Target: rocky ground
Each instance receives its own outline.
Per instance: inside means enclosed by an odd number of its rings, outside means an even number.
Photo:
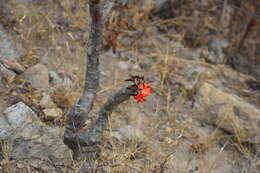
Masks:
[[[112,114],[109,120],[109,125],[104,134],[104,143],[99,146],[100,153],[95,168],[95,172],[130,173],[250,173],[260,172],[260,80],[259,27],[259,14],[256,2],[244,3],[212,0],[196,1],[154,1],[150,0],[136,1],[119,1],[127,6],[118,6],[113,10],[105,33],[104,50],[100,59],[100,89],[90,118],[86,123],[86,129],[95,119],[100,107],[118,88],[129,84],[124,81],[131,75],[143,75],[154,91],[145,103],[138,103],[133,99],[120,105]],[[37,172],[42,173],[61,173],[84,172],[84,163],[72,161],[70,150],[62,142],[64,119],[68,110],[79,98],[82,91],[85,67],[85,52],[89,28],[88,14],[84,0],[12,0],[6,1],[0,0],[0,81],[0,172],[13,173]]]

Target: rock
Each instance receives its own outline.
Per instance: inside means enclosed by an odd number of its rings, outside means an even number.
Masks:
[[[8,108],[4,111],[4,114],[9,125],[13,128],[22,128],[24,124],[25,125],[26,125],[31,122],[36,118],[36,114],[27,106],[22,102],[20,102]]]
[[[207,52],[206,56],[205,57],[206,61],[213,64],[223,64],[225,59],[224,57],[226,56],[224,54],[218,55],[214,54],[216,53],[211,52]]]
[[[240,72],[254,76],[257,80],[260,80],[260,63],[259,59],[257,55],[251,56],[247,54],[251,53],[250,50],[248,50],[250,52],[243,52],[246,48],[242,48],[244,49],[238,50],[241,52],[233,52],[229,53],[228,58],[229,56],[229,65],[234,69]],[[252,47],[247,48],[249,49],[251,48]]]
[[[153,1],[155,5],[155,7],[160,7],[162,5],[167,1],[169,0],[153,0]]]
[[[153,14],[161,18],[166,19],[172,18],[178,16],[180,14],[180,10],[179,10],[181,5],[183,5],[183,2],[174,1],[168,0],[155,0],[155,7],[153,11]]]
[[[118,4],[119,3],[123,5],[126,5],[128,1],[129,0],[118,0]]]
[[[143,133],[139,128],[131,126],[132,125],[127,125],[124,127],[119,128],[117,132],[112,133],[112,137],[113,136],[119,140],[137,140],[135,139],[143,140],[145,137]]]
[[[5,110],[3,116],[0,116],[0,139],[6,141],[8,146],[12,146],[9,151],[9,155],[12,159],[16,161],[26,159],[26,162],[30,162],[30,164],[38,165],[40,168],[47,167],[50,172],[58,171],[54,165],[60,164],[64,164],[66,162],[66,158],[69,158],[69,149],[64,144],[62,139],[60,136],[62,128],[54,127],[50,127],[41,122],[40,120],[32,110],[21,101]],[[3,130],[9,128],[12,133],[6,134],[6,132],[3,136]],[[38,157],[40,159],[34,159]],[[51,160],[51,162],[48,161]]]
[[[231,153],[227,151],[222,151],[221,153],[221,146],[217,145],[212,146],[207,150],[203,153],[203,157],[205,157],[204,159],[200,160],[197,154],[189,150],[191,144],[187,142],[183,142],[181,145],[176,148],[175,149],[176,153],[175,151],[172,155],[170,155],[166,162],[165,167],[163,172],[167,173],[178,172],[200,172],[200,170],[204,170],[206,172],[218,173],[220,172],[224,173],[228,173],[232,172],[236,170],[235,165],[232,161]],[[200,164],[203,164],[203,167],[200,166]]]
[[[119,61],[118,63],[118,67],[122,69],[123,70],[127,70],[129,68],[129,64],[127,62],[123,61]]]
[[[50,84],[55,85],[63,83],[62,82],[62,78],[60,78],[59,74],[57,72],[51,71],[47,74],[49,75],[50,83]]]
[[[45,66],[41,64],[37,64],[29,68],[22,74],[22,78],[30,82],[31,86],[36,89],[47,89],[49,86],[49,81],[48,70]]]
[[[58,87],[64,89],[74,89],[78,87],[79,86],[79,82],[77,76],[73,74],[68,74],[64,72],[56,73],[58,72],[51,71],[48,73],[50,80],[50,84],[54,87]]]
[[[216,54],[223,53],[223,49],[229,48],[228,47],[229,45],[227,41],[215,38],[213,38],[209,40],[208,46],[208,50],[215,53]]]
[[[51,96],[47,94],[43,96],[39,104],[41,108],[56,108],[57,106],[53,101],[51,97],[49,97]]]
[[[171,153],[171,154],[160,160],[166,160],[163,172],[167,173],[178,172],[188,172],[195,173],[203,171],[204,172],[208,172],[217,173],[221,172],[225,173],[236,172],[240,172],[237,170],[241,170],[237,167],[237,164],[240,164],[243,160],[238,153],[235,152],[235,149],[227,149],[229,144],[220,145],[213,136],[218,137],[223,137],[223,134],[212,126],[206,125],[202,126],[193,122],[187,125],[188,128],[184,138],[178,138],[178,144]],[[199,156],[203,155],[203,159]]]
[[[63,113],[61,109],[59,108],[51,108],[49,109],[44,109],[43,111],[45,115],[45,118],[48,120],[56,119],[57,118],[61,118],[63,115]]]
[[[8,108],[3,112],[3,116],[0,117],[0,139],[5,140],[6,138],[7,140],[9,136],[12,135],[26,126],[27,124],[32,122],[36,117],[35,113],[27,106],[24,103],[20,102]]]
[[[12,134],[12,130],[5,118],[5,117],[1,115],[0,118],[0,140],[2,140],[6,139]]]
[[[229,93],[224,92],[210,84],[205,83],[198,89],[197,93],[195,106],[197,111],[199,111],[195,115],[200,121],[215,125],[233,134],[238,137],[241,141],[248,142],[255,144],[260,144],[260,110],[253,105],[243,100],[237,96]]]
[[[205,57],[208,62],[214,64],[224,64],[226,59],[227,59],[225,53],[225,49],[229,48],[228,47],[228,42],[224,40],[214,38],[210,40],[209,39],[208,48],[208,52],[207,52]]]
[[[16,60],[8,60],[2,59],[4,60],[0,60],[1,63],[8,69],[13,71],[17,73],[23,73],[25,71],[24,67],[19,64]]]
[[[12,42],[13,38],[5,31],[1,25],[0,26],[0,59],[14,59],[19,57],[20,56],[19,53],[18,53],[14,43]]]
[[[14,72],[9,70],[1,64],[0,65],[0,79],[1,83],[3,81],[5,81],[9,83],[13,81],[15,79],[16,75]]]

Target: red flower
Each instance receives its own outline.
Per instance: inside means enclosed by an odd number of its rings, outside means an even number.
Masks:
[[[143,97],[149,96],[147,95],[150,95],[151,91],[151,89],[147,83],[145,82],[140,84],[139,83],[138,87],[140,90],[140,91],[135,97],[135,98],[137,101],[138,102],[143,102],[147,100]]]
[[[136,95],[135,98],[137,101],[138,102],[142,102],[146,101],[146,100],[142,94],[140,93]]]
[[[141,89],[141,93],[144,97],[148,96],[151,92],[151,88],[149,86],[146,82],[143,83],[138,85],[138,88]]]

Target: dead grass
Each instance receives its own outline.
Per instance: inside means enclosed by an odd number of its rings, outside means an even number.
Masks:
[[[37,1],[29,4],[18,3],[18,6],[13,6],[14,24],[10,28],[17,33],[24,48],[26,53],[21,59],[20,63],[27,68],[35,64],[40,63],[47,65],[48,69],[70,75],[74,75],[78,80],[81,87],[76,91],[71,88],[59,88],[55,89],[53,97],[58,105],[63,108],[70,108],[75,102],[80,94],[84,79],[85,47],[87,36],[84,31],[88,31],[88,25],[87,16],[88,14],[84,7],[85,2],[82,0],[77,0],[73,4],[69,1],[65,0],[56,2],[48,1],[41,3]],[[32,94],[31,89],[26,86],[22,93],[24,99],[33,100],[34,94]],[[13,1],[8,2],[13,5]],[[17,86],[17,81],[13,84]],[[27,89],[28,93],[24,92]],[[19,90],[15,90],[19,93]]]
[[[100,164],[109,168],[110,172],[119,172],[117,173],[130,172],[135,169],[136,169],[140,171],[146,166],[145,163],[149,154],[149,152],[152,152],[151,150],[149,151],[149,147],[145,143],[136,141],[134,140],[122,142],[117,141],[113,140],[110,139],[106,145],[104,145],[101,151],[100,160]],[[139,164],[138,166],[133,165],[136,163],[140,163]]]
[[[10,152],[10,146],[8,146],[7,142],[5,142],[1,141],[0,146],[0,157],[2,157],[0,161],[1,171],[3,168],[3,171],[8,172],[10,172],[11,165],[10,160],[9,154]]]
[[[169,158],[175,149],[181,144],[182,140],[187,138],[192,141],[192,136],[185,134],[190,133],[190,125],[188,121],[180,122],[179,114],[181,113],[182,106],[187,100],[182,98],[192,98],[196,94],[195,90],[186,90],[174,85],[174,79],[176,75],[178,67],[177,61],[175,61],[176,55],[170,47],[161,44],[156,35],[145,35],[139,40],[135,40],[130,48],[125,48],[120,44],[113,43],[110,48],[129,49],[139,55],[137,59],[141,62],[148,60],[149,62],[149,57],[157,57],[156,61],[144,75],[149,79],[154,75],[158,75],[160,80],[159,85],[153,86],[154,94],[156,94],[155,107],[155,111],[150,113],[152,117],[159,117],[151,125],[150,134],[152,137],[142,141],[136,139],[123,141],[119,141],[112,137],[111,133],[113,125],[110,125],[104,145],[100,146],[100,156],[97,164],[98,169],[104,169],[111,173],[143,172],[144,173],[162,173]],[[88,28],[87,13],[85,9],[84,0],[63,0],[56,3],[49,1],[44,5],[37,5],[33,4],[28,7],[22,7],[33,11],[30,13],[23,13],[18,8],[14,9],[15,21],[12,29],[19,34],[22,44],[27,51],[21,62],[24,67],[29,67],[40,62],[46,65],[50,70],[63,72],[75,75],[80,83],[80,87],[76,90],[69,88],[56,88],[53,94],[53,98],[56,104],[64,109],[70,108],[76,101],[79,98],[84,79],[85,49]],[[151,22],[149,18],[151,14],[152,6],[141,8],[136,0],[129,8],[123,8],[113,11],[110,24],[121,29],[120,34],[154,26],[158,27],[168,37],[182,43],[186,46],[193,48],[207,44],[206,35],[212,32],[219,32],[219,24],[217,19],[218,15],[207,15],[214,12],[214,4],[203,13],[196,16],[182,15],[169,19],[155,19]],[[198,154],[202,158],[203,154],[211,147],[223,137],[213,134],[198,143],[193,135],[194,141],[190,146],[190,151]],[[20,96],[20,100],[33,105],[37,104],[41,97],[40,93],[33,91],[25,82],[21,88],[16,90]],[[8,147],[5,143],[1,143],[1,152],[3,156],[1,163],[2,168],[7,172],[11,172],[11,166],[8,153]],[[112,85],[102,89],[97,93],[99,96],[107,92],[111,92],[123,84],[116,77]],[[82,164],[73,162],[64,167],[63,173],[70,172],[72,169],[75,173],[80,171]],[[231,144],[236,145],[243,155],[251,155],[247,147],[238,139]],[[159,140],[162,147],[156,151],[151,146],[150,140]],[[145,54],[140,53],[140,49],[144,46],[144,41],[146,46],[151,48],[149,54]],[[121,35],[115,35],[118,37],[112,37],[110,32],[106,38],[113,38],[112,41],[120,42]],[[227,145],[226,142],[218,153],[221,154]],[[127,25],[132,26],[127,28],[122,28],[122,21]],[[167,32],[173,27],[177,29],[173,32]],[[195,7],[193,3],[185,8]],[[121,23],[115,23],[121,17]],[[214,167],[214,163],[210,168],[209,173]],[[159,131],[163,131],[162,134],[155,134]],[[134,102],[130,106],[136,106]],[[109,43],[112,40],[105,40]],[[167,122],[169,127],[165,127]],[[157,137],[162,139],[152,139]],[[100,101],[104,102],[105,98]]]

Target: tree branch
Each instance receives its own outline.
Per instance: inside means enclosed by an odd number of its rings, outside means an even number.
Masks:
[[[108,117],[111,113],[115,106],[129,99],[131,95],[137,94],[137,89],[135,90],[128,88],[123,88],[109,98],[107,102],[103,106],[100,111],[98,119],[96,121],[89,130],[85,131],[82,130],[89,113],[92,109],[96,94],[99,83],[99,58],[102,47],[103,32],[107,17],[113,6],[115,0],[106,0],[106,2],[102,4],[99,0],[89,0],[89,6],[91,19],[92,19],[90,35],[87,51],[87,64],[85,78],[85,85],[82,97],[80,99],[77,104],[73,106],[73,107],[66,117],[64,137],[64,142],[69,148],[73,150],[74,154],[74,159],[81,158],[81,146],[90,146],[95,145],[100,143],[102,138],[102,134],[106,126],[108,121]]]
[[[90,14],[92,21],[89,41],[87,51],[87,64],[85,76],[85,85],[84,89],[83,94],[79,101],[72,109],[68,115],[66,123],[66,128],[72,131],[76,132],[83,127],[86,120],[91,109],[92,109],[96,94],[99,83],[99,58],[101,50],[104,26],[106,21],[107,16],[113,5],[113,1],[111,0],[107,1],[103,7],[99,2],[98,0],[89,0],[89,6]]]
[[[79,130],[83,128],[84,124],[88,117],[88,115],[92,108],[96,95],[97,90],[99,83],[99,58],[102,47],[103,32],[106,21],[107,15],[112,8],[114,1],[112,0],[108,0],[103,4],[98,0],[89,0],[89,8],[91,19],[92,19],[91,24],[91,28],[87,51],[87,63],[86,68],[84,89],[83,94],[77,104],[76,103],[68,114],[66,118],[65,126],[64,139],[64,143],[75,152],[77,150],[79,150],[80,145],[74,136],[79,132]]]
[[[69,138],[74,141],[77,141],[80,146],[92,146],[101,143],[102,135],[108,121],[108,117],[109,117],[113,109],[121,103],[129,99],[131,94],[136,94],[136,91],[134,91],[126,87],[119,90],[107,100],[107,101],[102,107],[99,113],[99,117],[89,130],[85,131],[79,131],[81,132],[71,134]]]
[[[114,95],[112,95],[102,107],[99,113],[99,116],[95,123],[93,124],[91,129],[89,131],[80,133],[79,132],[78,137],[79,143],[83,146],[90,146],[98,144],[102,143],[101,142],[103,132],[106,127],[108,122],[108,118],[113,110],[117,106],[121,103],[129,99],[130,97],[130,95],[136,94],[134,91],[128,88],[121,88],[121,89],[117,91]]]

